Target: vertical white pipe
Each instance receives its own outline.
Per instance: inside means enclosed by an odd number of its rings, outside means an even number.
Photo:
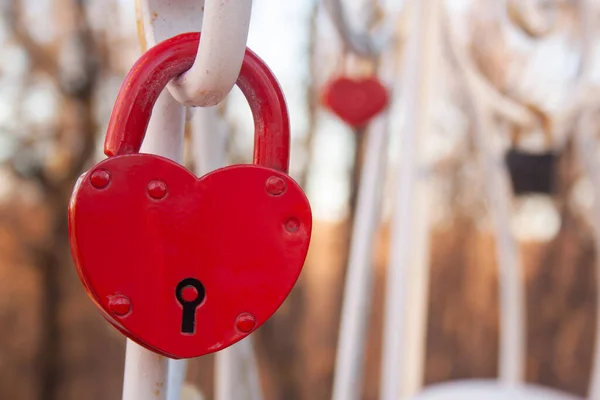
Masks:
[[[594,235],[596,251],[600,250],[600,169],[597,160],[597,142],[594,137],[596,130],[592,120],[593,114],[588,111],[582,113],[577,123],[575,144],[578,152],[579,159],[584,169],[584,173],[592,185],[594,193],[594,200],[591,218],[591,223],[594,230]],[[593,400],[600,400],[600,288],[600,257],[596,256],[596,285],[597,289],[596,320],[596,330],[594,339],[594,352],[588,394],[588,399]]]
[[[184,128],[185,124],[185,107],[172,98],[168,92],[163,91],[159,97],[154,107],[144,141],[141,147],[140,152],[160,155],[179,163],[183,161]]]
[[[239,356],[235,350],[231,347],[220,352],[216,355],[215,362],[215,400],[233,400],[231,399],[241,400],[242,399],[236,398],[236,394],[238,391],[238,387],[241,383],[240,381],[239,372],[236,367],[239,362]]]
[[[179,360],[169,360],[167,395],[167,400],[180,400],[182,396],[182,389],[186,379],[187,371],[188,359],[181,359]]]
[[[474,96],[472,100],[475,111],[475,140],[485,175],[487,196],[491,213],[496,244],[496,255],[499,270],[500,316],[499,360],[498,371],[499,378],[504,384],[511,385],[519,384],[524,381],[525,349],[525,290],[519,254],[518,246],[512,234],[510,226],[512,190],[509,185],[507,171],[498,152],[493,150],[490,139],[495,125],[487,111],[476,104],[478,100]]]
[[[408,299],[405,304],[410,305],[405,312],[407,316],[405,326],[407,331],[403,346],[406,355],[404,359],[404,375],[402,379],[401,396],[405,398],[414,396],[422,389],[425,372],[426,344],[429,296],[430,258],[429,246],[430,242],[430,215],[432,203],[430,189],[431,185],[427,175],[418,181],[415,186],[414,217],[412,232],[414,238],[413,253],[410,259],[409,284],[405,289]]]
[[[138,345],[128,339],[127,341],[123,393],[123,400],[167,400],[169,360]],[[185,115],[185,109],[170,96],[168,92],[164,91],[157,100],[140,152],[160,155],[181,163],[183,154],[183,138]]]
[[[262,400],[263,396],[258,371],[258,365],[254,353],[252,337],[250,336],[226,349],[219,352],[215,360],[215,400]]]
[[[145,399],[152,400],[165,400],[167,388],[168,360],[166,357],[159,355],[145,349],[128,339],[126,346],[125,374],[123,388],[123,400]]]
[[[247,386],[247,400],[260,400],[264,399],[259,372],[259,367],[252,343],[252,337],[248,337],[236,345],[240,352],[244,361],[241,365],[243,368],[241,375]]]
[[[596,128],[593,123],[593,113],[585,109],[577,119],[575,144],[586,175],[590,181],[594,190],[594,199],[592,215],[592,225],[594,229],[596,252],[600,252],[600,169],[597,160],[597,146],[595,138]],[[593,55],[594,33],[594,15],[593,4],[591,0],[578,0],[578,6],[582,45],[582,62],[580,67],[577,91],[585,93],[585,88],[589,87],[589,81],[594,59]],[[592,363],[588,394],[589,400],[600,400],[600,257],[596,256],[597,299],[596,310],[596,328],[594,340],[594,354]]]
[[[506,167],[499,154],[500,149],[494,149],[491,140],[494,129],[491,112],[498,110],[487,95],[487,91],[480,83],[480,77],[471,69],[466,51],[461,47],[447,15],[444,15],[445,32],[454,62],[465,83],[465,88],[474,125],[475,141],[485,178],[485,184],[496,244],[496,257],[498,262],[499,278],[500,309],[499,378],[504,384],[513,385],[523,382],[524,378],[525,350],[525,291],[518,247],[510,228],[512,190],[509,185]]]
[[[138,13],[138,24],[143,27],[143,37],[139,37],[143,46],[152,47],[157,43],[168,38],[184,32],[202,30],[204,0],[192,0],[178,1],[176,5],[159,0],[135,0]],[[169,125],[170,119],[181,114],[185,115],[184,107],[180,104],[175,102],[171,95],[166,91],[161,95],[170,100],[163,100],[169,109],[162,117],[155,117],[154,112],[152,118],[164,121],[158,124],[157,129],[163,129],[162,137],[165,137],[174,131],[181,133],[181,141],[177,158],[182,158],[183,150],[183,140],[184,124],[173,126]],[[185,380],[187,369],[187,360],[169,360],[169,369],[167,400],[180,400],[182,386]],[[174,144],[165,139],[157,149],[167,149]],[[157,136],[162,135],[159,130]],[[155,110],[159,109],[157,104]]]
[[[215,400],[262,400],[262,395],[252,343],[252,337],[250,336],[232,346],[217,353],[215,359]],[[195,108],[192,120],[192,142],[195,165],[197,175],[201,176],[211,171],[226,165],[228,160],[226,150],[228,130],[225,126],[225,122],[220,119],[217,107]]]
[[[371,301],[373,272],[372,267],[373,245],[379,224],[382,202],[382,192],[387,163],[389,131],[389,108],[371,123],[366,133],[366,152],[357,199],[355,220],[351,239],[349,260],[344,292],[333,385],[333,400],[350,400],[359,399],[361,395],[362,373],[365,339],[369,321],[369,312]],[[381,78],[392,91],[396,71],[394,48],[382,57]]]
[[[195,168],[195,172],[199,177],[215,169],[225,166],[228,163],[226,150],[227,130],[224,126],[224,121],[221,121],[218,112],[218,107],[197,108],[193,108],[193,115],[191,119],[192,147],[192,153],[194,158]]]
[[[408,300],[420,298],[427,292],[421,288],[416,289],[410,297],[407,288],[414,284],[423,285],[428,272],[422,271],[412,274],[414,262],[416,257],[414,236],[415,218],[416,211],[414,197],[417,174],[417,166],[420,143],[427,132],[430,109],[430,93],[432,80],[435,76],[435,35],[439,14],[440,0],[415,0],[415,19],[412,34],[408,39],[407,55],[406,59],[407,65],[404,72],[403,99],[405,106],[406,124],[403,130],[400,154],[399,176],[395,196],[395,204],[391,230],[389,266],[387,280],[384,322],[380,400],[396,400],[410,393],[419,384],[411,383],[411,376],[407,370],[407,362],[414,361],[413,351],[420,352],[420,349],[410,350],[406,348],[407,342],[415,339],[415,334],[421,327],[411,327],[406,324],[410,317],[408,313]],[[416,329],[413,334],[408,329]]]

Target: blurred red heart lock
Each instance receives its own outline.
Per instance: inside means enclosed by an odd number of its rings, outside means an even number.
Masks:
[[[123,83],[115,104],[106,135],[105,152],[109,157],[92,168],[78,179],[69,206],[69,227],[72,255],[83,285],[106,319],[126,336],[149,349],[172,358],[192,358],[220,350],[242,339],[262,325],[279,307],[291,291],[303,267],[311,237],[312,219],[310,205],[302,189],[288,174],[290,143],[289,119],[285,99],[276,78],[259,57],[247,49],[237,84],[250,104],[255,124],[254,164],[225,167],[198,178],[183,166],[159,156],[139,153],[154,103],[170,79],[192,67],[200,37],[198,33],[186,33],[164,41],[146,52],[133,67]]]
[[[363,127],[375,116],[384,110],[387,106],[389,102],[389,96],[388,91],[376,77],[359,78],[339,77],[332,80],[325,85],[323,89],[321,98],[323,104],[349,125],[356,128]]]

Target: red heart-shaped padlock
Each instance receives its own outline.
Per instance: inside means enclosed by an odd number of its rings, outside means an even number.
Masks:
[[[289,294],[301,271],[308,249],[312,225],[310,206],[301,188],[287,173],[289,161],[289,121],[285,100],[276,79],[266,65],[251,51],[247,50],[237,84],[249,101],[255,121],[254,165],[239,165],[223,168],[198,178],[185,168],[163,157],[138,153],[142,142],[154,102],[169,80],[189,68],[194,61],[200,34],[191,33],[177,36],[157,45],[144,54],[128,74],[119,92],[107,131],[105,151],[109,158],[99,163],[78,180],[69,205],[69,231],[73,258],[83,285],[108,321],[129,338],[151,350],[173,358],[190,358],[217,351],[235,343],[263,324],[277,309]]]
[[[346,77],[340,77],[331,81],[323,88],[322,97],[322,103],[348,124],[354,127],[361,127],[367,124],[372,118],[385,109],[389,101],[388,91],[377,78],[372,78],[353,79]]]
[[[130,155],[110,158],[100,163],[81,179],[71,206],[72,244],[76,263],[90,293],[112,323],[135,338],[142,338],[145,345],[173,358],[200,356],[198,348],[215,351],[238,341],[266,321],[277,309],[291,290],[301,271],[308,247],[311,228],[310,206],[300,187],[288,175],[258,166],[235,166],[223,168],[198,179],[186,169],[161,157],[146,155]],[[200,304],[193,310],[195,330],[182,335],[182,322],[185,311],[176,293],[179,283],[191,277],[203,285],[192,290],[190,301],[205,290]]]

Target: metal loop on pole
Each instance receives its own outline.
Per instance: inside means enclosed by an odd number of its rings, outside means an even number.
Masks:
[[[181,103],[187,106],[214,106],[221,102],[232,89],[239,75],[246,47],[253,0],[222,1],[218,0],[179,0],[175,1],[153,0],[140,0],[141,28],[146,42],[151,46],[156,43],[183,31],[189,32],[202,30],[203,34],[194,64],[189,70],[171,82],[167,87],[172,96]]]
[[[394,29],[392,24],[384,24],[382,28],[378,30],[377,34],[372,35],[365,31],[360,33],[351,27],[344,8],[340,0],[323,0],[325,8],[328,12],[337,31],[349,51],[363,57],[372,58],[378,57],[384,48],[385,48],[392,42]]]

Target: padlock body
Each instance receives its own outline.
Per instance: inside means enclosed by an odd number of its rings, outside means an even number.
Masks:
[[[558,159],[558,155],[553,152],[548,152],[539,154],[531,153],[517,149],[511,149],[505,154],[505,159],[510,175],[513,190],[516,195],[535,194],[543,194],[550,195],[555,192],[556,166]]]
[[[262,325],[284,301],[298,278],[306,258],[312,226],[310,206],[301,188],[287,175],[272,169],[254,165],[240,165],[223,168],[199,178],[183,167],[165,158],[144,153],[112,157],[99,163],[78,181],[69,208],[70,238],[73,258],[84,286],[105,317],[131,339],[170,358],[191,358],[218,351],[237,342]],[[183,307],[176,295],[177,284],[188,278],[197,279],[203,286],[206,295],[194,311],[194,333],[182,332]],[[123,296],[130,301],[130,310],[123,315],[123,309],[115,311],[111,301],[115,296]],[[98,184],[98,175],[109,179],[106,185]],[[240,316],[246,319],[240,324]]]
[[[344,77],[339,77],[332,80],[325,85],[322,91],[321,99],[324,105],[328,108],[346,123],[355,128],[361,128],[368,124],[369,121],[386,108],[389,102],[389,95],[387,90],[378,79],[374,77],[355,79]]]

